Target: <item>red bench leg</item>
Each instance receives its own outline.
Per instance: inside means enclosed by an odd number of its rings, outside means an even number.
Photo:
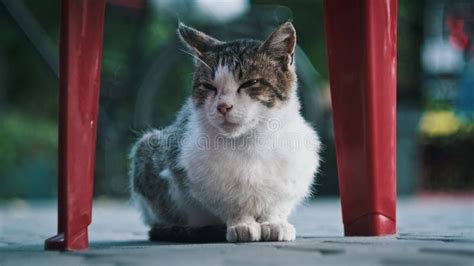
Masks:
[[[60,62],[60,93],[58,173],[58,235],[46,240],[45,249],[58,250],[80,250],[88,247],[88,226],[91,222],[93,187],[93,179],[95,155],[97,119],[100,78],[101,58],[105,4],[105,0],[61,0]]]
[[[396,81],[397,35],[397,0],[325,0],[324,5],[325,26],[330,75],[339,181],[345,236],[364,236],[394,234],[396,230]]]

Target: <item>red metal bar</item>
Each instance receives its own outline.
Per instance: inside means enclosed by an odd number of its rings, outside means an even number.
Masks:
[[[329,62],[331,93],[333,110],[340,192],[345,235],[357,235],[361,236],[394,234],[396,230],[396,75],[397,41],[397,0],[324,0],[325,29]]]
[[[61,0],[60,58],[60,103],[59,126],[59,147],[58,160],[59,164],[58,183],[58,235],[46,240],[44,249],[61,250],[80,250],[88,247],[88,226],[91,222],[92,203],[97,121],[101,60],[105,6],[105,0]]]

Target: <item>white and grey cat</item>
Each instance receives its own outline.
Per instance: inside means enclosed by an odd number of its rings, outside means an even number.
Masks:
[[[294,57],[296,41],[296,33],[291,23],[287,22],[278,27],[264,42],[246,39],[224,42],[180,23],[177,33],[196,58],[196,69],[193,80],[191,96],[183,106],[173,124],[160,130],[153,130],[143,135],[134,146],[130,154],[131,164],[130,172],[132,197],[138,204],[145,221],[150,227],[150,239],[155,240],[171,240],[201,242],[226,240],[230,242],[253,241],[290,241],[295,239],[296,234],[294,226],[288,222],[288,218],[295,206],[309,195],[314,176],[319,166],[319,155],[320,143],[317,134],[305,121],[300,113],[300,104],[297,95],[297,80]]]

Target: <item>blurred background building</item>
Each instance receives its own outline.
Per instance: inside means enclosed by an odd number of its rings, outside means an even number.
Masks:
[[[317,129],[325,146],[323,153],[324,162],[315,187],[318,195],[337,195],[337,173],[333,140],[326,54],[322,8],[322,0],[148,0],[108,0],[107,5],[102,70],[95,186],[95,196],[100,197],[128,197],[127,157],[131,145],[142,132],[150,128],[166,126],[189,94],[193,67],[192,58],[184,53],[175,33],[179,20],[222,40],[249,37],[263,40],[279,23],[292,19],[298,34],[297,63],[300,85],[299,90],[305,116]],[[399,0],[398,79],[398,194],[411,194],[423,192],[442,192],[469,193],[474,191],[474,3],[470,0]],[[0,199],[15,199],[49,198],[56,196],[57,151],[58,83],[59,0],[0,0]]]

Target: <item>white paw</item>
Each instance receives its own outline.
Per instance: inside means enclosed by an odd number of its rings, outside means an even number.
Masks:
[[[227,231],[226,238],[228,242],[249,242],[260,241],[261,239],[261,228],[259,224],[257,223],[249,223],[247,224],[240,224],[233,226],[228,226]]]
[[[291,241],[295,240],[296,236],[296,231],[293,225],[287,222],[265,222],[261,224],[261,239],[264,241]]]

